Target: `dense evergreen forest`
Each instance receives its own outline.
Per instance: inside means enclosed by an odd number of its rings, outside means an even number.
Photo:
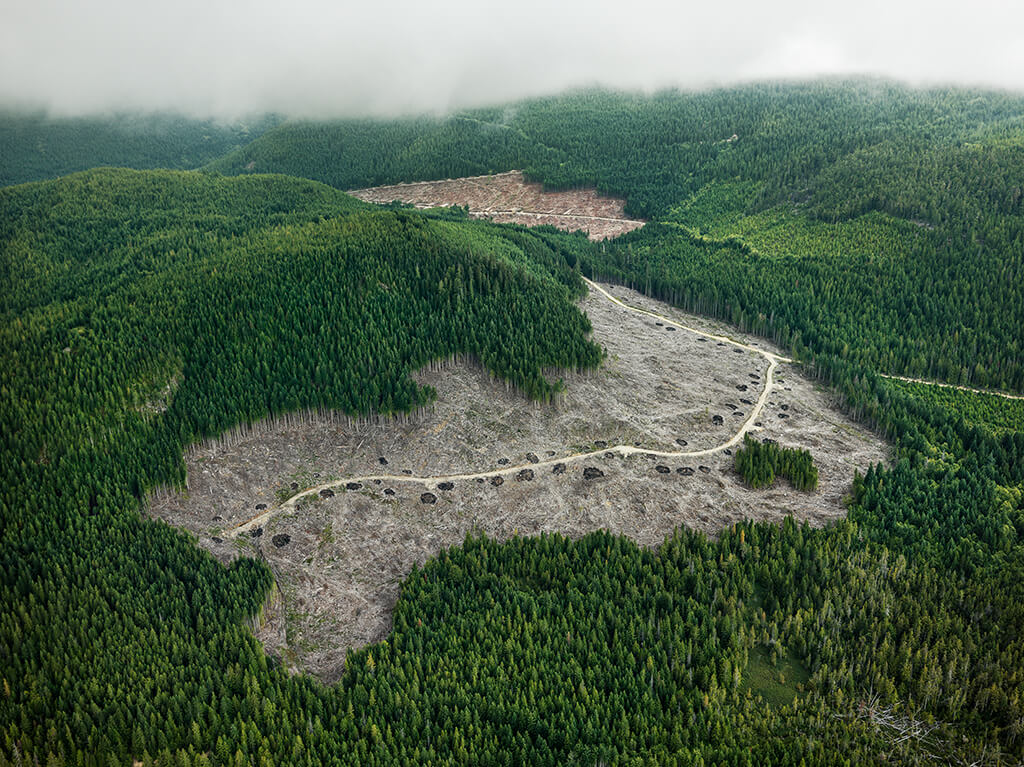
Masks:
[[[212,120],[192,119],[171,114],[159,115],[124,114],[105,117],[54,117],[41,114],[0,111],[0,186],[49,179],[100,166],[128,167],[138,169],[193,169],[204,165],[248,143],[279,122],[276,117],[261,117],[246,122],[224,123]]]
[[[1024,754],[1024,432],[989,403],[953,400],[878,375],[897,372],[1021,391],[1024,386],[1021,208],[1024,101],[1004,94],[908,90],[881,83],[823,83],[652,96],[588,92],[438,120],[285,125],[217,164],[219,170],[302,171],[321,163],[322,179],[340,187],[523,167],[555,187],[594,183],[656,221],[611,243],[591,244],[582,236],[467,221],[458,209],[439,214],[369,207],[319,183],[280,176],[102,170],[0,190],[0,420],[3,432],[0,546],[0,764],[82,764],[736,764],[1017,763]],[[353,653],[341,682],[331,688],[286,672],[265,656],[245,625],[273,586],[265,565],[247,559],[223,569],[181,534],[137,515],[147,486],[182,481],[181,451],[190,441],[272,413],[305,407],[397,413],[428,401],[407,374],[430,359],[465,353],[539,399],[558,387],[541,369],[594,367],[601,357],[571,300],[582,291],[579,272],[621,282],[775,339],[838,392],[849,412],[886,435],[895,445],[895,462],[852,479],[849,518],[821,531],[786,523],[735,525],[714,541],[682,528],[654,552],[610,535],[467,541],[408,576],[388,640]],[[319,156],[305,150],[307,133],[332,150]]]
[[[950,416],[962,418],[969,423],[986,428],[997,435],[1015,432],[1024,432],[1024,398],[1009,399],[999,394],[955,389],[899,380],[889,380],[885,384],[894,391],[905,393],[916,399],[929,401],[945,410]]]
[[[796,489],[803,491],[814,491],[818,486],[818,472],[810,452],[804,449],[782,447],[772,440],[755,441],[746,433],[743,447],[736,451],[735,466],[737,471],[747,484],[753,488],[770,487],[778,476],[789,480]]]
[[[590,91],[430,119],[285,123],[207,167],[221,173],[279,172],[311,178],[342,189],[517,169],[553,188],[589,186],[627,199],[627,213],[680,225],[676,232],[655,226],[637,232],[588,266],[597,276],[621,280],[695,311],[714,314],[797,349],[806,347],[851,359],[880,371],[986,387],[1024,389],[1024,98],[1002,93],[951,89],[914,90],[881,81],[746,86],[694,94],[667,92],[652,96]]]

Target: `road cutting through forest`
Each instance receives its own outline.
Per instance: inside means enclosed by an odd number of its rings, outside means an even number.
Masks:
[[[1012,400],[1024,400],[1024,395],[1015,394],[994,390],[976,388],[936,381],[888,374],[878,374],[882,377],[887,379],[952,389],[967,392],[1000,397]]]
[[[739,444],[747,433],[758,428],[755,424],[759,417],[774,386],[773,374],[778,364],[792,362],[792,360],[730,338],[688,326],[652,311],[632,306],[617,298],[600,285],[583,277],[589,288],[624,310],[647,316],[665,324],[739,349],[754,352],[768,361],[764,388],[749,415],[730,439],[714,447],[693,451],[661,451],[622,444],[524,464],[510,465],[472,473],[424,476],[385,474],[362,475],[333,480],[298,492],[279,505],[241,523],[226,533],[232,538],[262,524],[282,509],[293,508],[303,498],[317,495],[322,491],[354,483],[372,482],[376,480],[398,483],[418,484],[428,487],[435,487],[441,482],[469,481],[516,473],[525,469],[536,469],[577,462],[610,453],[627,456],[640,454],[668,458],[690,458],[715,454]]]

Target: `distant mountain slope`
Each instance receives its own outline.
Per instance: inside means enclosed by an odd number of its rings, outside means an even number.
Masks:
[[[678,226],[642,230],[586,258],[585,268],[769,335],[784,343],[891,373],[1024,391],[1024,298],[1021,293],[1024,244],[1024,98],[1006,93],[950,89],[919,90],[881,81],[823,82],[774,85],[761,84],[697,93],[638,94],[586,91],[439,118],[285,123],[207,168],[230,175],[270,171],[315,178],[342,189],[523,168],[527,176],[556,188],[588,186],[627,199],[626,212]]]
[[[513,127],[487,120],[488,114],[478,112],[444,118],[406,118],[391,120],[346,120],[330,122],[295,121],[283,124],[246,146],[210,163],[205,169],[229,175],[252,173],[282,173],[314,179],[342,189],[364,188],[403,181],[462,177],[516,169],[533,164],[548,153],[546,149]]]
[[[285,123],[207,167],[223,174],[276,172],[313,178],[343,189],[480,174],[517,168],[552,187],[592,186],[628,200],[627,212],[648,218],[657,217],[710,182],[743,179],[763,185],[756,206],[794,200],[835,207],[833,184],[856,167],[887,178],[877,198],[858,199],[858,208],[894,206],[925,218],[935,210],[927,203],[936,179],[903,173],[895,180],[890,170],[894,151],[906,171],[944,164],[944,154],[968,143],[1012,143],[1024,136],[1024,98],[1003,93],[948,89],[919,90],[872,80],[746,86],[695,93],[665,92],[650,96],[604,91],[583,91],[491,109],[469,110],[449,117]]]
[[[273,118],[261,118],[246,123],[222,124],[209,120],[197,120],[175,115],[117,115],[109,117],[52,118],[39,114],[26,114],[9,111],[0,113],[0,186],[52,178],[100,166],[143,168],[194,169],[250,141],[278,122]]]

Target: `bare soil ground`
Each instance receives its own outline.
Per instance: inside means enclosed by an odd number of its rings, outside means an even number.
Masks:
[[[583,230],[593,241],[614,237],[642,226],[644,221],[627,216],[624,212],[624,200],[597,195],[593,188],[553,192],[544,190],[541,184],[526,181],[519,170],[494,175],[402,184],[349,191],[351,195],[368,202],[384,204],[398,200],[420,208],[458,206],[468,206],[471,217],[489,218],[500,223],[513,223],[531,226],[546,224],[570,231]]]
[[[225,562],[241,554],[264,557],[278,580],[281,600],[257,633],[268,649],[290,665],[332,681],[342,673],[346,650],[384,638],[402,581],[413,567],[476,531],[500,539],[549,531],[576,537],[601,528],[632,537],[644,546],[657,546],[680,524],[712,534],[741,519],[778,520],[789,514],[819,526],[842,516],[853,472],[888,458],[885,443],[837,412],[828,393],[797,374],[793,365],[780,364],[752,435],[810,449],[819,468],[820,485],[816,493],[797,493],[785,481],[760,492],[744,487],[733,469],[732,450],[691,458],[663,458],[643,452],[625,456],[603,448],[624,444],[657,451],[684,451],[718,447],[736,433],[764,389],[768,362],[760,354],[679,329],[619,307],[593,290],[581,304],[593,323],[595,340],[609,351],[605,366],[591,374],[565,375],[567,393],[552,405],[534,404],[475,366],[456,362],[421,371],[416,379],[437,389],[437,403],[408,419],[351,421],[343,416],[293,416],[193,448],[186,457],[190,491],[156,495],[148,508],[152,515],[196,533],[200,544]],[[777,354],[770,345],[720,324],[687,315],[625,288],[603,286],[620,299],[685,324]],[[410,478],[341,484],[274,512],[279,503],[308,487],[377,473]],[[443,475],[488,471],[487,477],[447,483]],[[597,455],[559,465],[552,459],[589,449]],[[235,537],[231,529],[272,511]]]

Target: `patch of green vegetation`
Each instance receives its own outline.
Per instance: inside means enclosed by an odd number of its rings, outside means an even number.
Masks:
[[[713,182],[698,191],[689,201],[673,209],[666,220],[681,225],[695,238],[707,245],[721,245],[747,251],[749,255],[774,259],[815,257],[873,264],[909,257],[924,246],[922,226],[878,211],[843,220],[827,222],[807,216],[799,206],[788,203],[750,213],[761,188],[754,182]]]
[[[734,462],[737,471],[749,486],[756,489],[771,486],[777,476],[787,478],[797,490],[812,491],[818,486],[818,471],[808,450],[802,449],[781,447],[773,441],[758,442],[745,433],[742,447],[736,452]]]
[[[726,220],[714,222],[712,230],[722,236],[728,234],[738,237],[763,255],[796,258],[815,257],[843,260],[855,264],[859,262],[874,264],[907,257],[921,248],[923,235],[920,227],[884,213],[874,212],[855,218],[833,223],[828,223],[806,217],[791,206],[781,206],[735,221]]]
[[[335,538],[334,539],[333,523],[329,520],[318,537],[318,548],[321,552],[327,547],[334,542]]]
[[[667,215],[665,219],[691,228],[702,233],[728,234],[735,225],[743,219],[760,194],[763,185],[750,181],[716,181],[704,186],[683,203],[673,208]]]
[[[780,656],[776,651],[760,645],[749,650],[748,661],[743,673],[740,690],[744,694],[749,690],[753,695],[762,697],[770,706],[780,707],[792,704],[810,678],[810,672],[791,650]]]
[[[1024,400],[1008,398],[993,394],[963,390],[940,386],[902,381],[894,379],[885,379],[885,386],[942,409],[951,416],[961,418],[968,423],[988,430],[997,436],[1015,432],[1024,432]]]

